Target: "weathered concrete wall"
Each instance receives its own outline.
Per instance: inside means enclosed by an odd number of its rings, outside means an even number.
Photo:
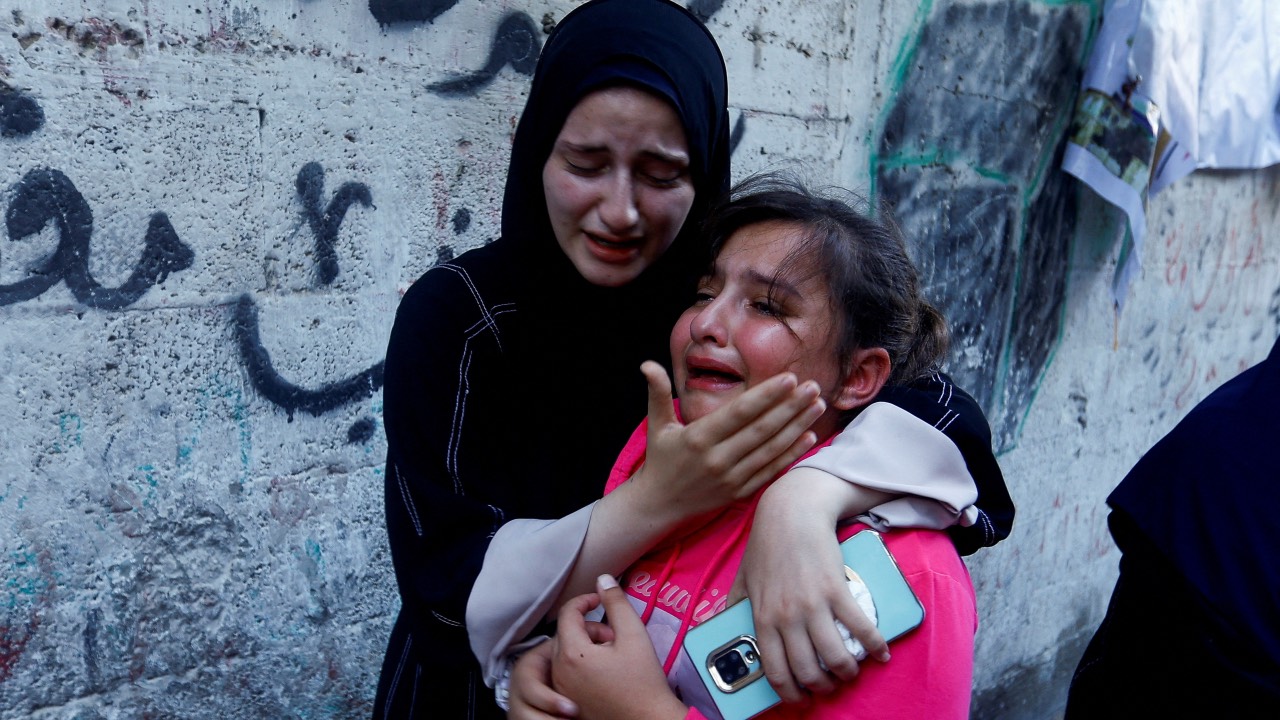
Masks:
[[[396,600],[382,525],[381,357],[399,293],[429,266],[494,237],[509,140],[547,24],[575,3],[559,0],[307,0],[168,3],[144,0],[0,0],[0,203],[6,221],[0,264],[0,717],[366,717]],[[1012,539],[970,561],[982,602],[974,717],[1041,718],[1059,712],[1070,671],[1104,608],[1116,568],[1102,499],[1143,451],[1216,385],[1263,356],[1280,329],[1280,173],[1195,174],[1154,199],[1144,268],[1122,316],[1114,315],[1107,290],[1118,252],[1117,216],[1054,168],[1100,2],[697,0],[728,57],[738,174],[783,163],[895,202],[937,296],[960,335],[952,370],[988,407],[1020,515]]]

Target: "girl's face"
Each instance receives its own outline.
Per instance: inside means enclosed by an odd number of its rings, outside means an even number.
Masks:
[[[581,100],[567,117],[543,169],[543,182],[549,217],[559,246],[582,276],[594,285],[616,287],[632,282],[670,247],[689,213],[695,194],[689,167],[689,153],[683,127],[674,109],[665,101],[649,93],[630,87],[615,87],[593,92]]]
[[[806,262],[793,262],[781,276],[778,270],[802,241],[802,228],[794,223],[771,221],[743,227],[730,237],[713,263],[712,272],[701,280],[696,303],[682,314],[671,334],[671,350],[682,417],[688,423],[729,402],[752,386],[782,372],[793,372],[801,382],[815,379],[828,403],[828,410],[812,428],[822,437],[835,430],[843,379],[837,355],[838,319],[832,306],[826,281]]]

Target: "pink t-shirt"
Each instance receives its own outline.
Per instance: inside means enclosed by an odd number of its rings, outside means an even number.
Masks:
[[[808,705],[779,705],[758,717],[762,719],[803,718],[968,719],[971,688],[974,639],[977,627],[976,599],[969,574],[945,532],[934,530],[898,529],[882,534],[886,544],[926,611],[922,626],[890,644],[891,661],[883,664],[871,659],[861,663],[859,677],[828,695],[815,695]],[[759,496],[729,506],[698,529],[655,548],[631,566],[621,582],[639,613],[652,604],[653,611],[646,625],[660,660],[666,660],[686,616],[694,626],[724,609],[747,543],[747,525]],[[692,663],[682,649],[667,675],[672,688],[690,708],[689,718],[720,717]],[[647,425],[641,424],[617,459],[606,488],[606,494],[631,477],[644,461]],[[867,526],[855,524],[840,529],[841,541]]]

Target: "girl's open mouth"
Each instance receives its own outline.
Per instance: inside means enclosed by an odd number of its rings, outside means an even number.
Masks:
[[[709,390],[718,390],[737,385],[744,381],[744,377],[733,368],[723,363],[707,358],[686,358],[686,365],[687,376],[686,385],[691,388]]]

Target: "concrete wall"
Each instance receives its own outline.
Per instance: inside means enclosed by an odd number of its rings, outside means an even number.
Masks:
[[[547,25],[574,4],[561,0],[198,0],[0,0],[0,201],[6,224],[0,262],[0,717],[366,717],[396,601],[382,523],[381,359],[398,296],[425,268],[494,237],[509,141]],[[936,296],[952,318],[960,341],[951,370],[987,405],[1020,517],[1012,539],[970,561],[981,602],[974,717],[1043,718],[1060,711],[1070,671],[1105,607],[1117,561],[1105,530],[1104,497],[1141,453],[1216,385],[1264,356],[1280,329],[1278,172],[1195,174],[1152,200],[1149,247],[1125,313],[1116,316],[1107,292],[1118,249],[1118,217],[1054,167],[1101,1],[696,0],[728,56],[738,175],[783,163],[896,202]]]

